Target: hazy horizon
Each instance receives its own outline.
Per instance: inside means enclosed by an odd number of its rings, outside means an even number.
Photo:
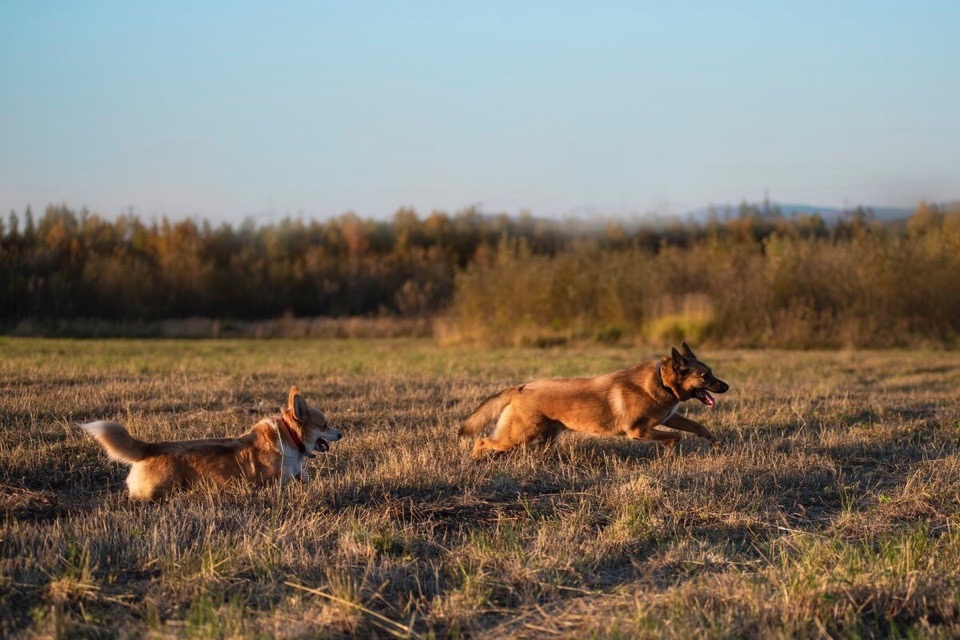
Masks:
[[[699,208],[769,200],[825,207],[915,207],[919,201],[954,201],[960,198],[960,121],[957,117],[960,4],[943,1],[919,5],[890,2],[806,3],[802,6],[738,3],[490,3],[471,7],[441,3],[308,4],[288,3],[0,3],[0,206],[3,212],[63,203],[111,217],[130,208],[143,217],[198,217],[232,223],[268,215],[327,219],[349,211],[382,220],[407,205],[423,215],[473,206],[490,213],[529,211],[538,217],[680,215]]]

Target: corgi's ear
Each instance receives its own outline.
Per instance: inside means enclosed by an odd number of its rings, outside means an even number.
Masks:
[[[288,398],[288,408],[298,422],[305,420],[308,414],[308,408],[304,399],[303,399],[297,386],[292,386]]]
[[[676,348],[672,348],[671,356],[675,369],[679,371],[686,369],[686,364],[682,355],[678,352]]]
[[[698,359],[684,340],[681,345],[680,352],[682,356],[689,358]]]

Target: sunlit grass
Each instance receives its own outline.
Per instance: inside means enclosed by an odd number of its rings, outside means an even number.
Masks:
[[[602,346],[578,349],[443,349],[426,340],[310,341],[79,341],[0,338],[0,634],[27,636],[89,635],[210,637],[425,636],[544,637],[758,637],[956,636],[960,631],[960,408],[960,353],[697,351],[732,388],[713,413],[698,405],[683,410],[709,426],[728,445],[720,454],[690,437],[671,455],[650,444],[567,435],[549,452],[522,452],[475,463],[455,433],[460,420],[485,396],[509,384],[545,376],[592,375],[651,358],[654,352]],[[91,419],[114,419],[152,440],[237,435],[279,406],[293,383],[346,434],[329,455],[312,460],[309,484],[178,493],[162,504],[131,504],[124,496],[125,467],[111,462],[74,424]]]

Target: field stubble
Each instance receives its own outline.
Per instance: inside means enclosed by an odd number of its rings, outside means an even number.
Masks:
[[[201,637],[431,636],[512,637],[843,637],[905,635],[955,637],[960,631],[960,413],[960,353],[705,351],[700,354],[731,387],[714,413],[690,404],[683,410],[706,423],[727,445],[721,453],[687,436],[676,453],[663,453],[653,444],[567,435],[551,451],[526,451],[478,462],[469,459],[470,441],[455,437],[459,421],[485,396],[506,386],[539,377],[598,374],[651,358],[655,353],[609,347],[538,350],[440,349],[427,340],[310,341],[73,341],[0,338],[0,633],[6,636]],[[74,425],[93,419],[116,419],[147,440],[237,435],[278,407],[293,383],[346,435],[329,454],[312,461],[310,483],[183,493],[159,504],[132,504],[125,497],[125,467],[112,462]]]

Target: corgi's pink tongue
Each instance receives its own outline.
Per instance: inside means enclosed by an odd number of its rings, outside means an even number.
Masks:
[[[703,396],[701,399],[701,401],[712,409],[715,409],[716,402],[713,396],[707,391],[703,390],[702,392]]]

